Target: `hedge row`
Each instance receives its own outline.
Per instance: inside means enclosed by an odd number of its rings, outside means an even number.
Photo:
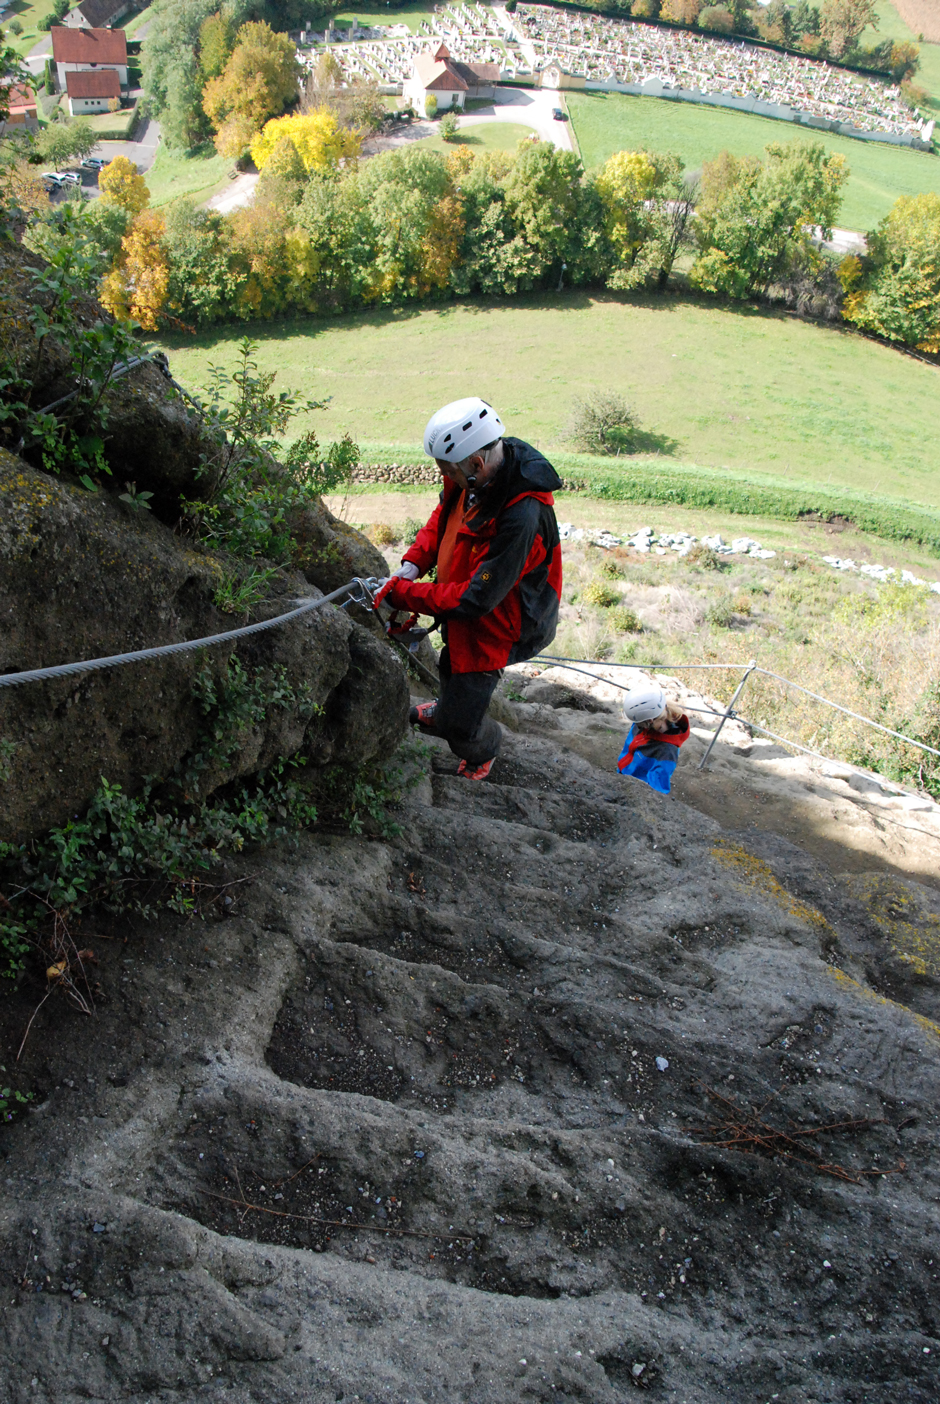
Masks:
[[[552,452],[551,459],[562,478],[565,490],[605,501],[644,503],[674,503],[701,509],[717,509],[747,516],[764,516],[787,520],[812,517],[827,521],[842,519],[859,529],[889,540],[914,542],[940,557],[940,513],[888,498],[799,484],[783,483],[772,478],[748,478],[687,465],[666,465],[660,460],[621,460],[623,466],[615,469],[604,461],[584,455]],[[439,475],[425,462],[361,465],[353,474],[354,483],[412,486],[437,483]]]

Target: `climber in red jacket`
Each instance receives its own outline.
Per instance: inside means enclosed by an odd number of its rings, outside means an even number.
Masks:
[[[530,445],[505,435],[498,413],[484,401],[473,396],[445,406],[430,419],[424,435],[425,452],[436,460],[444,479],[439,505],[404,556],[399,570],[379,589],[374,602],[434,617],[441,625],[444,646],[439,663],[441,685],[439,700],[412,708],[411,720],[423,733],[444,737],[461,762],[457,773],[470,779],[486,779],[501,744],[501,727],[485,714],[504,666],[535,656],[555,637],[562,580],[561,552],[552,495],[562,484],[551,464]],[[418,578],[437,565],[436,582],[418,583]]]

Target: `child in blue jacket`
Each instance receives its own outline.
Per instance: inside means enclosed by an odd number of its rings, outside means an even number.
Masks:
[[[620,773],[639,779],[663,795],[670,793],[670,781],[679,759],[679,749],[690,736],[690,723],[677,704],[668,702],[662,687],[653,683],[625,694],[623,705],[624,716],[632,725],[618,763]]]

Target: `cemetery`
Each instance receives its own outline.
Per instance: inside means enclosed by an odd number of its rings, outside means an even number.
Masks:
[[[302,31],[298,58],[310,67],[327,44],[348,81],[377,81],[384,91],[400,94],[414,76],[417,56],[443,42],[458,63],[497,65],[501,82],[614,91],[729,107],[864,138],[930,150],[934,124],[908,107],[897,86],[820,61],[765,49],[753,44],[538,5],[520,5],[514,13],[473,4],[440,5],[413,35],[403,23],[339,31],[331,24],[324,32]]]

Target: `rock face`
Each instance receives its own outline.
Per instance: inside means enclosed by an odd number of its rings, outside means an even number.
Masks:
[[[78,659],[99,657],[226,631],[246,621],[217,610],[212,598],[224,573],[240,566],[189,548],[149,513],[63,483],[0,451],[0,673],[19,671]],[[0,788],[0,838],[20,841],[78,813],[103,778],[134,791],[144,776],[165,776],[195,745],[202,720],[193,685],[202,669],[218,681],[233,655],[229,646],[43,683],[0,690],[0,735],[8,742],[4,784]],[[281,681],[289,699],[268,708],[262,722],[241,733],[229,761],[211,777],[210,789],[270,765],[278,756],[301,754],[319,763],[338,757],[360,764],[390,755],[404,732],[408,700],[404,671],[392,653],[344,614],[329,605],[287,625],[240,642],[236,657],[252,677]],[[299,572],[281,572],[254,618],[284,613],[296,597],[318,593]],[[359,548],[366,557],[371,547],[360,536]],[[310,718],[310,705],[323,710]]]
[[[6,1130],[0,1208],[0,1270],[5,1289],[0,1397],[5,1401],[98,1399],[377,1400],[390,1404],[492,1404],[547,1399],[618,1404],[647,1387],[651,1397],[708,1404],[936,1401],[938,1390],[937,1078],[940,1065],[937,894],[914,883],[846,881],[774,835],[733,836],[696,811],[594,767],[569,749],[562,730],[511,735],[486,784],[462,782],[446,750],[430,745],[399,815],[402,837],[383,842],[323,834],[231,864],[228,918],[121,924],[119,942],[87,936],[100,962],[94,1021],[52,998],[38,1012],[20,1067],[38,1095],[36,1108]],[[44,985],[3,1001],[4,1051],[16,1044]]]

